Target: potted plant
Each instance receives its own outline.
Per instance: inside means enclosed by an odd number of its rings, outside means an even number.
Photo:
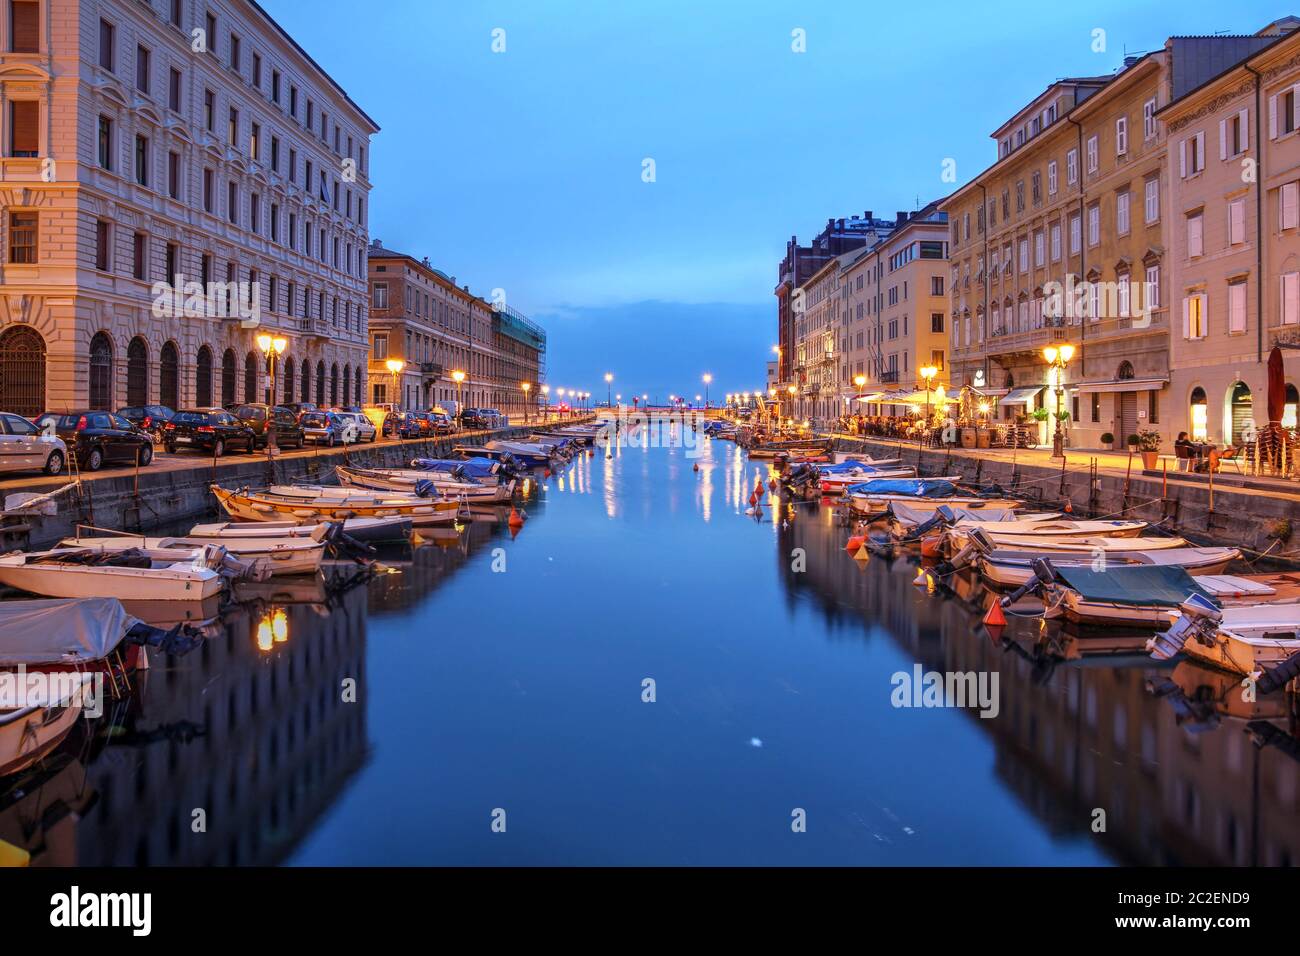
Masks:
[[[1126,440],[1126,444],[1130,453],[1136,453],[1138,448],[1138,434],[1130,434]]]
[[[1104,432],[1100,439],[1102,443],[1108,450],[1112,450],[1115,439],[1113,434],[1109,432]]]
[[[1037,422],[1044,422],[1048,420],[1049,414],[1048,409],[1039,407],[1033,411],[1032,416]]]
[[[1144,429],[1138,435],[1138,444],[1142,457],[1144,470],[1153,470],[1157,467],[1160,447],[1162,442],[1161,435],[1156,430]]]

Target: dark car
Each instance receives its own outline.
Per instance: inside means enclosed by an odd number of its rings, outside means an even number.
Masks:
[[[52,423],[54,431],[65,443],[80,467],[88,471],[97,471],[106,464],[133,464],[148,465],[153,457],[153,437],[119,415],[101,409],[60,413],[45,412],[34,421],[38,428],[45,429]]]
[[[141,429],[151,434],[157,442],[161,440],[165,425],[175,413],[173,409],[162,405],[145,405],[118,409],[117,414]]]
[[[264,448],[268,444],[269,422],[273,428],[277,447],[283,447],[304,448],[305,438],[303,430],[298,423],[298,416],[289,408],[281,406],[272,407],[262,403],[249,403],[239,406],[233,413],[240,421],[251,428],[254,432],[256,445]]]
[[[237,447],[249,452],[255,450],[256,440],[253,429],[225,409],[213,408],[179,410],[164,428],[164,447],[169,454],[181,449],[199,449],[212,452],[216,457],[220,457],[230,448]]]
[[[453,433],[456,429],[455,424],[450,417],[444,413],[435,411],[428,413],[428,419],[433,425],[433,430],[435,434],[448,434]]]
[[[314,411],[319,408],[315,403],[305,402],[299,403],[287,402],[280,406],[287,409],[296,416],[300,418],[303,413],[309,411]]]
[[[486,415],[486,409],[468,408],[463,411],[461,419],[463,427],[470,429],[485,429],[491,427],[491,419]]]

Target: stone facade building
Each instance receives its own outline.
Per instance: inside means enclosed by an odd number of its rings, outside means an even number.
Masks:
[[[0,31],[3,66],[0,112],[3,295],[0,299],[0,407],[32,416],[50,408],[211,405],[264,398],[269,382],[255,336],[264,329],[288,339],[276,396],[330,404],[355,402],[364,390],[369,143],[378,126],[257,4],[243,0],[65,0],[6,0]]]
[[[525,405],[535,410],[545,376],[545,332],[521,314],[503,303],[496,307],[430,264],[429,260],[384,248],[378,239],[369,248],[371,312],[370,351],[371,402],[394,402],[409,410],[423,410],[461,400],[466,407],[492,407],[510,415],[524,415]],[[389,359],[404,363],[396,376],[387,366]],[[466,373],[458,388],[453,372]]]

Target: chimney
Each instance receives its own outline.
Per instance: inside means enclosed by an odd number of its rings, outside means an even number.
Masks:
[[[870,221],[873,217],[872,210],[868,209],[865,211],[864,218]]]
[[[909,214],[907,211],[897,211],[895,225],[900,226],[908,220]]]
[[[372,248],[378,249],[382,248],[382,244],[380,238],[374,238],[372,241]]]
[[[1136,55],[1129,55],[1124,58],[1123,63],[1123,68],[1127,69],[1133,66],[1141,58]]]

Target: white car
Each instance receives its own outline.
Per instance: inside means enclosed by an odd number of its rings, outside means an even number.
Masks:
[[[48,475],[57,475],[64,472],[67,462],[67,450],[65,442],[51,430],[46,434],[30,420],[14,413],[0,412],[0,472],[41,471]]]
[[[340,411],[331,413],[342,422],[345,428],[350,423],[355,423],[356,427],[354,442],[375,442],[377,438],[377,429],[371,420],[365,415],[361,413]]]

